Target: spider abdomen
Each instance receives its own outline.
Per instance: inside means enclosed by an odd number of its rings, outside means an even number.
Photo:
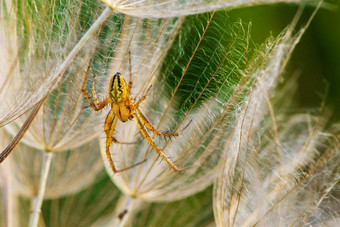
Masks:
[[[119,103],[126,100],[127,96],[127,92],[126,83],[122,75],[118,72],[112,77],[110,84],[109,93],[112,102],[117,103]]]

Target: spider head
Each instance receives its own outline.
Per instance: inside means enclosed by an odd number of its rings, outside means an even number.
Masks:
[[[110,83],[110,87],[109,94],[111,98],[111,100],[115,103],[119,103],[126,100],[127,96],[127,90],[126,83],[121,73],[117,72],[112,78]]]

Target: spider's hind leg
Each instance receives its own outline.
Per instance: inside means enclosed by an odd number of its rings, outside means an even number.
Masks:
[[[151,84],[145,93],[135,105],[134,103],[134,108],[138,108],[138,107],[146,98],[149,94],[150,91],[152,87],[152,86]]]
[[[175,132],[163,132],[159,131],[152,126],[152,125],[143,113],[140,111],[138,107],[136,108],[135,109],[136,113],[141,122],[151,131],[157,135],[162,136],[170,136],[168,137],[174,136],[178,136],[188,127],[191,122],[191,121],[183,128],[179,131]]]
[[[172,161],[167,158],[164,154],[156,145],[144,127],[143,122],[139,119],[137,114],[135,113],[133,113],[133,117],[134,117],[141,132],[143,136],[146,140],[161,157],[162,159],[166,161],[171,168],[176,171],[180,171],[188,168],[178,168]]]
[[[131,90],[132,86],[132,74],[131,59],[131,53],[130,51],[128,52],[129,56],[129,80],[127,92],[127,97],[131,96],[130,95]]]
[[[162,136],[170,136],[168,137],[174,136],[178,136],[188,127],[191,122],[191,121],[183,128],[179,131],[175,132],[162,132],[155,129],[146,117],[139,109],[139,105],[145,100],[149,93],[152,86],[151,84],[145,93],[138,102],[134,105],[133,104],[133,108],[141,122],[151,131],[157,135]]]
[[[113,136],[113,135],[117,121],[118,118],[114,115],[113,111],[111,110],[108,114],[105,121],[104,130],[106,134],[106,155],[109,160],[110,165],[113,172],[113,173],[117,173],[125,171],[134,167],[141,164],[147,160],[144,160],[128,167],[124,168],[119,170],[116,168],[111,156],[110,149],[112,142],[116,143],[125,144],[134,144],[132,143],[126,143],[117,141]]]
[[[114,131],[118,118],[117,118],[112,111],[110,111],[107,116],[105,121],[104,128],[105,133],[108,138],[110,135],[110,131],[112,127]],[[137,142],[121,142],[114,138],[113,134],[114,132],[113,130],[111,137],[111,139],[110,146],[112,142],[118,144],[137,144]]]
[[[138,144],[138,142],[121,142],[116,139],[113,137],[112,136],[112,141],[117,144],[131,145]]]

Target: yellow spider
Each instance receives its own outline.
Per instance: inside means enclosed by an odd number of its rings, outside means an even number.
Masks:
[[[165,156],[163,152],[159,149],[149,135],[145,128],[160,136],[177,136],[187,128],[190,122],[181,130],[173,133],[163,132],[156,130],[141,111],[140,112],[139,106],[146,98],[151,88],[151,85],[146,92],[136,104],[133,99],[130,98],[130,93],[132,85],[131,60],[130,51],[129,53],[129,83],[127,88],[126,83],[122,75],[118,72],[113,76],[110,82],[109,93],[109,97],[98,104],[97,96],[94,87],[94,81],[93,79],[91,91],[94,101],[93,102],[85,90],[86,83],[91,63],[91,60],[87,70],[81,91],[92,107],[96,112],[102,109],[111,102],[111,109],[108,114],[105,121],[104,128],[106,135],[106,154],[109,160],[110,165],[114,173],[122,172],[138,165],[145,161],[145,160],[123,169],[117,170],[111,157],[109,149],[112,142],[117,143],[126,144],[128,143],[118,142],[113,136],[114,130],[118,119],[123,122],[125,122],[134,118],[143,136],[150,145],[169,165],[173,169],[176,171],[184,170],[179,168]]]

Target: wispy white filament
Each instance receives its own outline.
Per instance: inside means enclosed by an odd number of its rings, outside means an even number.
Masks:
[[[142,137],[137,137],[139,130],[134,122],[118,123],[117,138],[122,138],[127,142],[141,141],[136,144],[115,144],[111,146],[111,155],[118,169],[130,166],[147,158],[146,162],[125,172],[112,176],[115,183],[125,194],[147,201],[171,201],[183,198],[204,189],[211,184],[217,173],[224,156],[227,155],[227,149],[234,127],[231,120],[238,119],[232,116],[232,110],[238,107],[237,100],[242,100],[242,95],[249,93],[249,86],[260,86],[260,91],[264,90],[268,92],[274,85],[282,62],[287,56],[287,52],[296,45],[293,38],[280,37],[276,40],[269,42],[262,52],[258,53],[257,57],[249,63],[249,68],[244,69],[239,66],[246,60],[247,53],[247,41],[249,33],[240,26],[235,26],[237,33],[231,29],[232,39],[228,40],[230,45],[214,64],[219,69],[207,76],[204,71],[202,77],[207,77],[206,81],[218,84],[218,89],[211,91],[203,84],[203,92],[210,92],[214,95],[196,107],[197,102],[193,101],[186,111],[182,120],[178,121],[174,120],[177,113],[175,100],[162,117],[162,112],[171,100],[161,96],[160,93],[152,93],[148,96],[157,100],[152,104],[142,106],[141,109],[153,124],[161,120],[160,130],[165,130],[172,127],[178,129],[182,128],[191,120],[193,121],[181,135],[168,141],[156,136],[151,135],[164,154],[180,168],[189,167],[185,170],[177,173],[163,160],[158,155]],[[225,91],[232,82],[228,80],[233,76],[236,77],[241,74],[239,83],[235,85],[228,97]],[[108,172],[112,174],[111,170],[108,164],[105,149],[105,137],[103,137],[101,144],[102,155],[105,161]],[[260,98],[261,93],[257,92],[254,96]],[[183,70],[185,76],[186,70]]]
[[[318,0],[212,0],[208,1],[204,0],[101,0],[114,10],[122,13],[138,17],[155,18],[174,17],[183,16],[207,12],[212,11],[217,9],[230,8],[234,8],[244,6],[249,6],[263,4],[280,3],[278,2],[288,3],[292,3],[315,4]]]
[[[224,165],[214,186],[214,213],[217,226],[269,226],[275,224],[286,226],[301,226],[310,223],[322,223],[322,219],[331,216],[330,211],[322,214],[322,202],[339,182],[339,177],[330,173],[339,171],[338,163],[339,150],[338,133],[335,129],[335,139],[330,139],[328,134],[321,132],[324,125],[323,119],[307,115],[281,116],[272,103],[270,98],[278,78],[294,47],[299,40],[303,31],[299,32],[295,37],[291,37],[289,30],[286,34],[278,43],[265,67],[258,71],[259,75],[258,79],[237,115],[238,119],[235,123],[235,127]],[[318,185],[323,185],[321,189]]]
[[[0,57],[2,64],[1,66],[4,80],[0,81],[1,91],[1,95],[4,99],[0,103],[0,127],[7,124],[27,111],[52,91],[56,84],[60,79],[78,52],[93,35],[93,34],[98,28],[113,12],[107,7],[100,16],[74,47],[64,60],[63,62],[54,60],[55,65],[48,69],[47,75],[41,76],[44,78],[34,79],[37,76],[32,72],[32,74],[27,76],[25,71],[20,73],[20,58],[25,58],[21,56],[26,54],[20,48],[24,48],[18,39],[15,29],[16,15],[16,7],[7,4],[5,8],[9,11],[2,11],[0,17],[3,28],[0,36],[1,44],[0,48],[2,53]],[[34,50],[31,50],[32,54],[27,56],[27,58],[34,58]],[[43,42],[48,42],[50,40],[42,40],[37,41],[41,43],[35,45],[42,45]],[[39,68],[38,64],[34,67],[30,64],[29,68]],[[24,19],[20,18],[20,23],[25,23]],[[25,81],[20,81],[20,77],[25,78]],[[30,86],[32,82],[36,83],[31,88]],[[12,18],[9,21],[5,18]],[[38,39],[41,37],[35,37]]]

